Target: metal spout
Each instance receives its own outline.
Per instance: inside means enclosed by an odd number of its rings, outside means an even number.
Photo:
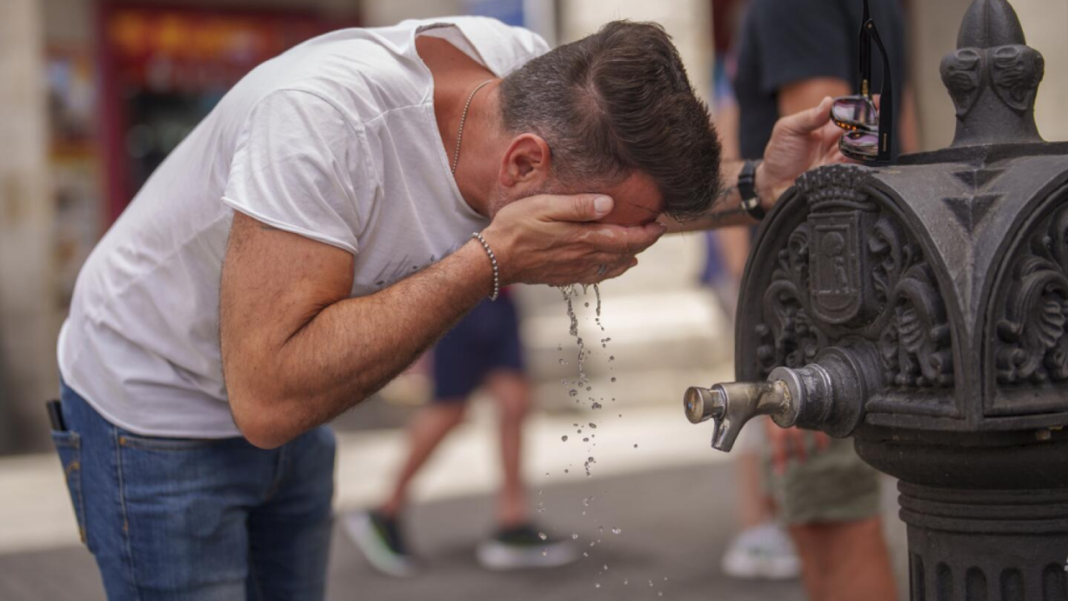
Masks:
[[[792,426],[797,412],[791,401],[792,397],[785,383],[779,380],[769,382],[717,384],[711,388],[690,387],[684,395],[684,409],[689,420],[696,424],[712,419],[715,423],[711,447],[726,452],[730,451],[743,427],[749,420],[758,415],[769,415],[782,427]]]
[[[729,453],[745,423],[757,415],[769,415],[778,427],[787,428],[795,426],[819,430],[838,438],[850,435],[860,424],[870,392],[882,386],[877,350],[867,342],[828,348],[817,357],[817,362],[798,368],[777,367],[771,371],[767,382],[717,384],[709,388],[692,387],[685,392],[684,407],[688,420],[695,424],[713,419],[715,424],[712,441],[713,448]]]

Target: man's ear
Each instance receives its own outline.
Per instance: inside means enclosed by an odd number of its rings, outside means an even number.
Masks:
[[[548,181],[551,169],[551,154],[548,144],[538,135],[531,133],[525,133],[512,140],[503,156],[499,174],[499,183],[506,188],[512,188],[518,186],[540,188]]]

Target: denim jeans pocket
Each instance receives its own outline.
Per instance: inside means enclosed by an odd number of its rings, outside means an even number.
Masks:
[[[80,538],[82,542],[86,544],[85,519],[85,507],[82,486],[81,437],[74,431],[52,431],[51,436],[59,456],[64,473],[66,483],[72,502]]]
[[[142,436],[120,431],[118,441],[121,446],[153,451],[185,451],[207,449],[224,445],[236,439],[205,439],[171,438]]]

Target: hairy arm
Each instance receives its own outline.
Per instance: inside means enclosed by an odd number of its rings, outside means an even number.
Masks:
[[[802,173],[820,166],[845,160],[838,150],[838,141],[843,133],[830,120],[832,97],[825,97],[816,106],[779,119],[764,154],[764,159],[756,171],[756,192],[764,209],[769,210]],[[724,161],[720,167],[722,188],[709,212],[696,218],[680,222],[665,216],[664,221],[670,232],[692,231],[755,223],[741,206],[741,197],[736,184],[743,165],[742,161]]]
[[[738,189],[738,177],[744,165],[743,161],[722,161],[720,175],[722,186],[716,197],[710,212],[697,218],[680,221],[665,215],[662,220],[667,227],[669,233],[696,231],[712,229],[729,226],[744,225],[750,225],[758,223],[751,218],[741,205],[741,195]],[[757,183],[760,185],[762,166],[757,170]],[[758,194],[764,195],[758,189]]]
[[[329,420],[371,395],[403,370],[469,310],[491,292],[494,277],[490,261],[481,244],[472,240],[444,260],[374,294],[349,299],[353,281],[354,257],[344,250],[269,227],[239,212],[235,214],[223,267],[220,298],[220,333],[224,376],[235,422],[248,441],[263,448],[276,447]],[[483,235],[498,256],[501,283],[593,283],[620,275],[638,263],[635,256],[656,241],[665,231],[658,223],[636,228],[594,223],[609,214],[614,204],[609,197],[583,196],[539,196],[512,203],[500,211]]]
[[[282,444],[300,433],[329,420],[377,390],[404,369],[492,288],[492,271],[487,256],[477,242],[468,243],[452,256],[374,295],[350,299],[354,258],[350,253],[291,233],[269,228],[242,213],[235,213],[222,276],[220,315],[222,355],[230,403],[237,426],[254,445],[269,448]]]

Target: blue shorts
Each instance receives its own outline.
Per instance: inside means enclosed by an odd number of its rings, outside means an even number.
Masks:
[[[522,350],[519,335],[519,320],[514,302],[503,293],[497,301],[483,301],[442,338],[433,351],[434,403],[463,403],[483,382],[489,373],[500,370],[518,372],[523,372]]]

